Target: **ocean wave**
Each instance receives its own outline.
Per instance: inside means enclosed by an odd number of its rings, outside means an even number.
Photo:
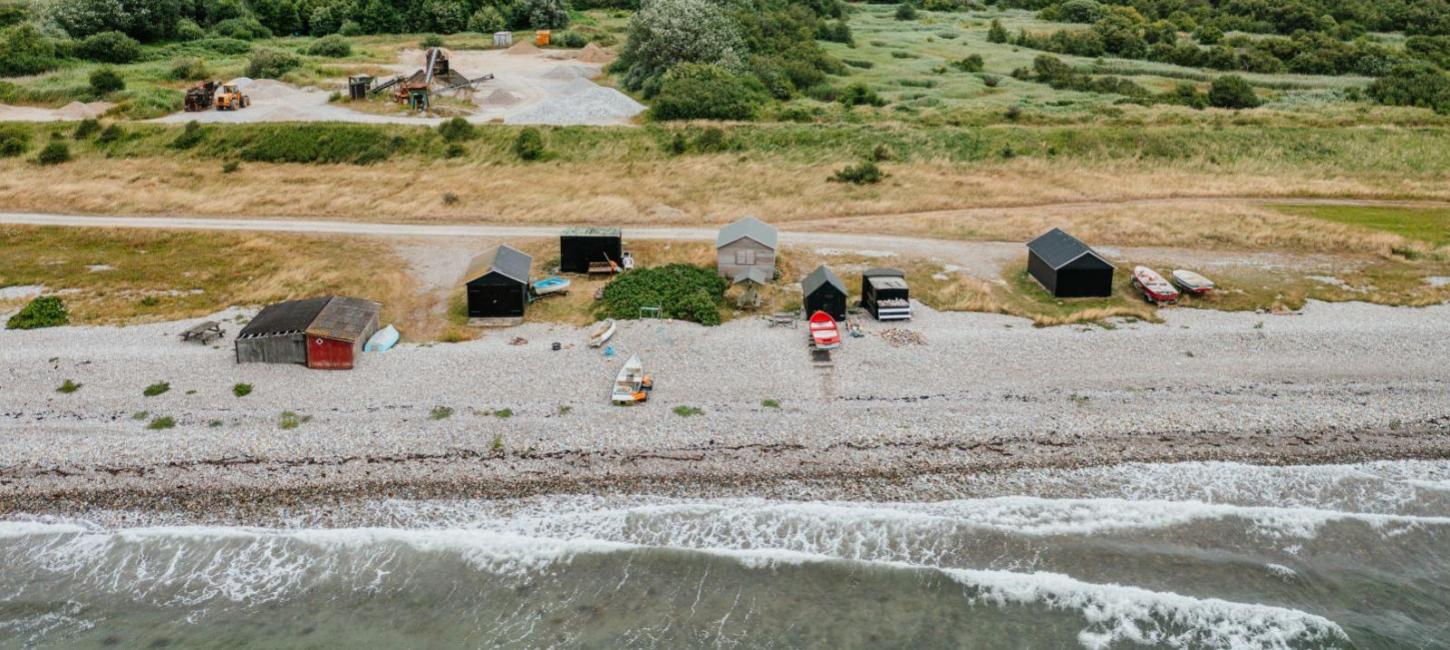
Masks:
[[[76,593],[118,592],[165,607],[205,609],[218,600],[254,605],[281,600],[316,588],[319,582],[343,580],[349,589],[377,592],[405,591],[417,566],[447,555],[489,575],[525,578],[586,556],[630,555],[627,566],[647,565],[651,554],[725,558],[749,571],[772,571],[784,566],[822,565],[944,575],[962,587],[967,606],[1040,607],[1073,613],[1084,621],[1077,639],[1084,647],[1096,648],[1122,641],[1177,647],[1290,647],[1290,643],[1319,645],[1346,640],[1345,632],[1326,618],[1288,608],[1232,602],[1119,585],[1089,583],[1059,573],[998,571],[939,567],[909,562],[852,558],[782,548],[750,549],[719,547],[652,546],[591,539],[569,540],[530,537],[477,529],[422,530],[382,529],[296,530],[166,527],[99,532],[68,525],[27,524],[25,535],[9,535],[0,552],[11,569],[0,583],[31,578],[37,571],[71,577],[65,590]],[[25,596],[21,586],[14,597]]]

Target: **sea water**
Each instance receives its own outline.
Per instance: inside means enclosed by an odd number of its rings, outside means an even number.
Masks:
[[[368,525],[336,527],[321,512],[262,527],[184,525],[157,517],[140,526],[118,526],[114,515],[74,519],[16,516],[0,523],[0,647],[129,648],[725,647],[1110,648],[1450,648],[1450,462],[1386,462],[1337,466],[1262,467],[1223,463],[1144,465],[947,479],[926,477],[904,491],[933,499],[884,501],[558,496],[492,501],[372,501],[348,505],[348,518]]]

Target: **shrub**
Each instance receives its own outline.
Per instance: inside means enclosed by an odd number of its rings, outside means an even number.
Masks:
[[[454,412],[453,408],[446,406],[436,406],[430,412],[429,419],[434,420],[442,420],[450,417]]]
[[[856,106],[861,105],[882,106],[887,102],[874,91],[860,82],[854,82],[846,87],[839,96],[839,101],[846,106]]]
[[[429,34],[422,39],[419,44],[421,48],[429,48],[442,47],[445,43],[444,39],[440,35],[434,34]]]
[[[349,37],[360,36],[366,34],[366,32],[359,22],[349,19],[343,21],[340,26],[337,33],[343,36]]]
[[[283,411],[279,417],[279,428],[286,430],[296,429],[302,424],[311,421],[312,417],[309,415],[300,415],[291,411]]]
[[[463,157],[467,152],[466,148],[462,145],[455,142],[447,145],[444,152],[444,158],[453,159]],[[458,201],[457,195],[450,192],[444,194],[444,200],[445,204],[452,205]]]
[[[146,428],[149,430],[163,430],[173,428],[176,424],[174,419],[170,416],[163,416],[152,419]]]
[[[199,57],[179,57],[172,61],[169,73],[170,78],[175,80],[190,81],[204,80],[210,76],[204,61]]]
[[[648,2],[630,20],[627,39],[614,66],[624,72],[623,83],[627,89],[638,91],[654,86],[669,69],[680,63],[709,63],[732,69],[742,64],[746,49],[736,21],[731,18],[719,4],[706,0],[676,0],[668,2]]]
[[[189,19],[181,19],[177,25],[175,37],[177,41],[187,42],[200,40],[206,37],[206,31],[194,21]]]
[[[253,386],[248,383],[238,383],[234,385],[233,390],[234,395],[239,398],[249,395],[253,390]]]
[[[201,143],[205,138],[205,132],[196,120],[191,120],[183,128],[182,133],[175,138],[170,145],[171,148],[182,150],[192,148]]]
[[[555,45],[566,48],[581,48],[588,44],[588,39],[583,34],[573,31],[569,31],[556,36],[550,41]]]
[[[511,408],[504,408],[493,411],[493,416],[502,419],[506,419],[511,418],[514,414]]]
[[[220,37],[248,41],[272,38],[273,34],[270,29],[261,24],[257,19],[249,17],[239,17],[221,21],[212,27],[212,33]]]
[[[310,55],[334,58],[340,58],[350,56],[352,52],[351,45],[347,39],[337,34],[333,34],[323,37],[314,42],[307,48],[306,53]]]
[[[447,142],[459,142],[468,140],[474,138],[476,134],[474,127],[465,119],[461,117],[456,117],[439,124],[437,128],[439,135]]]
[[[492,6],[484,6],[477,10],[468,20],[468,30],[477,33],[489,34],[507,29],[508,25],[503,16],[498,9]]]
[[[722,119],[747,120],[753,117],[758,107],[768,99],[763,85],[755,77],[735,74],[720,65],[710,64],[685,63],[672,68],[662,79],[660,90],[650,111],[650,116],[657,120],[700,119]]]
[[[31,136],[30,130],[26,126],[18,124],[11,125],[0,125],[0,158],[13,157],[24,154],[29,148]]]
[[[671,264],[667,266],[632,270],[618,276],[604,289],[602,313],[608,316],[621,319],[639,318],[641,307],[659,307],[661,316],[715,326],[720,323],[719,305],[728,284],[713,268],[705,268],[684,264]]]
[[[570,21],[568,3],[564,0],[524,0],[524,9],[528,17],[530,26],[535,29],[562,29],[568,26]]]
[[[241,166],[239,161],[233,160],[227,160],[222,164],[221,173],[226,174],[231,174],[239,171]]]
[[[697,151],[703,153],[713,153],[727,150],[731,146],[724,130],[714,127],[704,129],[695,139],[692,147]]]
[[[545,152],[545,147],[542,134],[536,127],[526,127],[520,131],[513,145],[514,152],[521,160],[532,161],[537,160],[543,157]]]
[[[978,54],[972,54],[962,59],[951,63],[952,66],[964,72],[980,72],[984,67],[984,60],[982,56]]]
[[[860,163],[843,168],[834,173],[828,180],[832,182],[850,183],[858,185],[879,183],[885,176],[874,160],[865,160]]]
[[[1007,43],[1010,37],[1009,33],[1001,23],[999,19],[993,19],[990,24],[987,37],[989,42],[996,43]]]
[[[6,325],[6,329],[18,329],[25,330],[66,325],[68,321],[68,313],[61,299],[56,296],[40,296],[35,298],[18,312],[8,319]]]
[[[1261,102],[1250,84],[1241,77],[1234,75],[1225,75],[1217,78],[1212,82],[1208,94],[1209,105],[1220,108],[1239,109],[1258,107]]]
[[[225,56],[239,56],[251,52],[253,45],[247,41],[230,38],[207,38],[191,44],[187,49],[199,49]]]
[[[70,379],[66,379],[56,390],[56,392],[64,394],[70,394],[76,392],[83,385],[78,383],[77,383]]]
[[[51,140],[37,155],[36,162],[41,165],[46,166],[60,164],[67,162],[71,160],[71,154],[68,146],[63,140]]]
[[[151,397],[166,393],[170,390],[170,384],[167,382],[158,382],[146,387],[143,391],[143,396],[147,397]]]
[[[246,70],[248,76],[254,79],[270,78],[272,79],[279,78],[289,71],[300,65],[300,60],[293,54],[275,49],[263,48],[255,50],[250,59]]]
[[[903,2],[896,8],[894,15],[896,20],[903,21],[916,20],[918,13],[914,5],[909,2]]]
[[[112,123],[103,130],[97,140],[98,144],[109,144],[119,141],[125,137],[126,133],[124,129],[118,124]]]
[[[1400,106],[1412,106],[1432,109],[1441,114],[1450,114],[1450,76],[1430,66],[1419,64],[1395,66],[1388,74],[1372,82],[1368,89],[1368,96],[1382,104]]]
[[[1000,86],[1001,78],[995,75],[984,74],[979,77],[987,88],[994,88]]]
[[[27,22],[5,28],[0,31],[0,76],[15,76],[37,74],[51,70],[59,66],[55,44],[32,24]]]
[[[119,31],[109,31],[95,34],[85,38],[76,45],[75,54],[81,58],[99,62],[121,64],[130,63],[139,59],[141,55],[141,47],[138,41]]]
[[[1102,6],[1095,0],[1068,0],[1059,7],[1056,18],[1062,22],[1081,23],[1088,24],[1097,22],[1104,14]]]
[[[78,123],[72,135],[73,139],[79,141],[87,139],[99,132],[101,128],[98,120],[91,118],[87,118]]]
[[[103,95],[124,90],[126,86],[124,80],[116,70],[108,67],[102,67],[92,71],[89,76],[89,83],[92,90],[98,95]]]

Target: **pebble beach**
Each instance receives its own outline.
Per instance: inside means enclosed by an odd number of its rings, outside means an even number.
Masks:
[[[806,352],[804,327],[771,327],[762,319],[742,319],[715,328],[658,320],[621,322],[612,359],[585,345],[588,329],[536,324],[486,332],[480,340],[449,344],[406,343],[386,353],[366,353],[353,371],[317,371],[298,366],[235,363],[231,339],[253,311],[232,310],[208,317],[225,323],[228,337],[211,346],[181,343],[177,334],[204,319],[121,327],[65,327],[0,334],[0,512],[74,511],[95,508],[172,508],[212,513],[352,498],[513,496],[571,492],[651,491],[704,497],[744,486],[769,494],[772,486],[817,482],[839,486],[1026,468],[1077,468],[1129,462],[1220,460],[1275,464],[1450,458],[1450,371],[1443,338],[1450,329],[1450,305],[1413,309],[1355,303],[1312,303],[1299,314],[1278,315],[1167,308],[1162,321],[1034,329],[1025,319],[977,313],[939,313],[915,304],[916,319],[901,325],[863,321],[865,337],[848,339],[827,365]],[[630,353],[639,353],[657,386],[649,403],[619,408],[607,400],[612,377]],[[163,381],[170,390],[148,398],[145,387]],[[67,379],[81,386],[71,394],[56,391]],[[175,421],[171,428],[149,428],[163,416]],[[238,382],[253,387],[243,398],[232,393]]]

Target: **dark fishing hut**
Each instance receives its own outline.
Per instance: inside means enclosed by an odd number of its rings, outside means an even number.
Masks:
[[[901,270],[889,268],[876,268],[865,271],[862,277],[861,297],[862,306],[879,321],[896,320],[908,320],[912,317],[909,299],[909,287]]]
[[[1055,297],[1064,298],[1087,297],[1105,297],[1111,295],[1115,267],[1101,255],[1076,238],[1059,229],[1054,229],[1028,243],[1028,272]]]
[[[801,281],[804,309],[807,318],[816,311],[822,311],[839,321],[844,321],[846,316],[848,294],[844,283],[826,265],[821,265]]]
[[[560,271],[568,273],[589,273],[591,264],[619,264],[622,256],[622,231],[618,228],[571,228],[564,230],[560,238]]]
[[[381,304],[373,301],[349,297],[331,297],[306,329],[307,347],[307,367],[315,369],[352,369],[367,340],[378,330]]]
[[[470,268],[471,279],[466,284],[468,318],[521,318],[524,314],[528,298],[532,257],[507,245],[500,245],[487,253],[476,258]]]
[[[266,306],[239,334],[235,342],[236,359],[238,363],[258,362],[307,364],[307,351],[306,330],[331,298],[324,297],[282,302]]]

